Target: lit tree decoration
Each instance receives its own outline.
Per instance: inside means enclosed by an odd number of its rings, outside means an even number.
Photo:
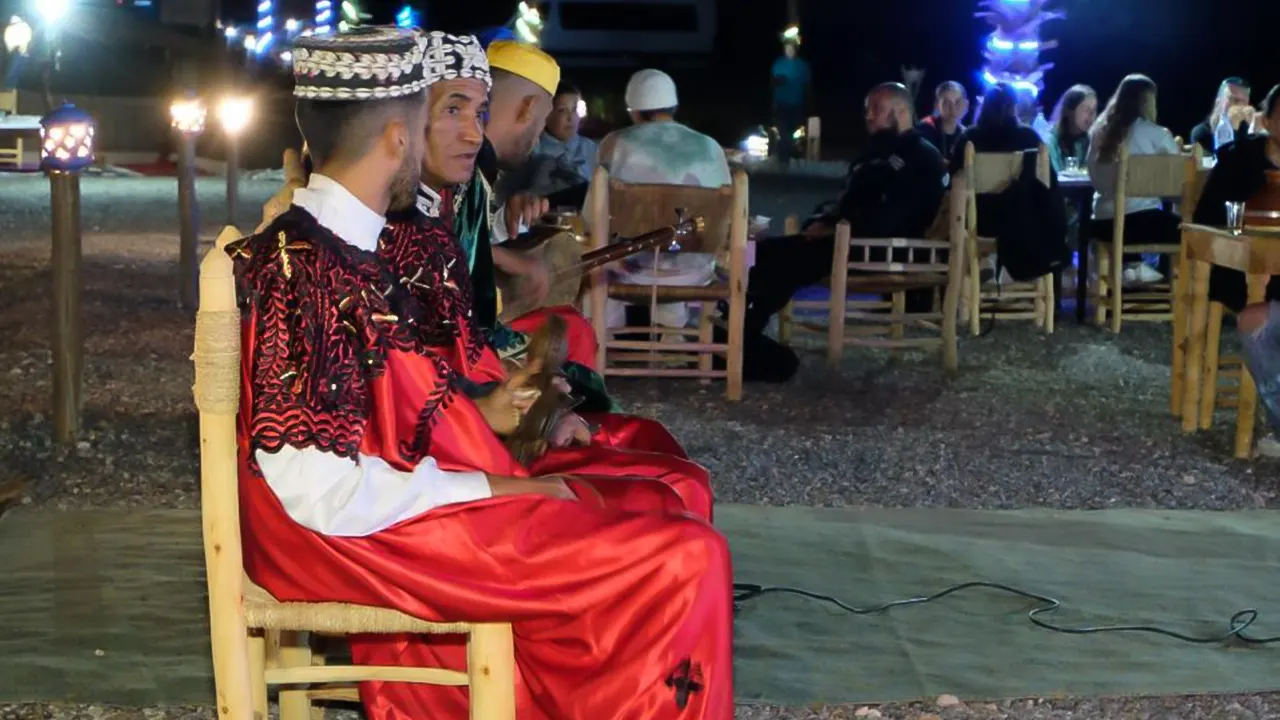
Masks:
[[[1035,99],[1043,88],[1044,75],[1053,67],[1053,63],[1040,63],[1040,52],[1056,47],[1058,43],[1054,40],[1042,41],[1040,37],[1040,27],[1045,21],[1065,18],[1064,12],[1045,9],[1051,0],[984,0],[979,4],[985,9],[976,14],[996,27],[987,38],[984,53],[987,63],[982,72],[982,80],[985,87],[1003,82],[1012,85],[1021,95],[1028,94]]]

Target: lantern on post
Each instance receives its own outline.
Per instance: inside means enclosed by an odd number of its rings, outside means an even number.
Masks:
[[[54,441],[65,446],[73,444],[79,429],[82,405],[83,345],[80,318],[81,266],[80,173],[94,163],[95,123],[91,115],[69,104],[64,104],[41,119],[41,166],[50,180],[52,216],[52,247],[53,391]]]
[[[196,310],[198,289],[198,205],[195,189],[195,148],[197,139],[204,129],[207,115],[206,107],[200,99],[192,97],[174,102],[171,106],[171,126],[179,137],[178,191],[180,230],[180,302],[183,309]]]
[[[226,225],[235,225],[238,198],[239,152],[239,137],[251,121],[254,109],[252,99],[245,96],[228,96],[221,100],[217,111],[218,119],[226,136],[226,163],[227,167],[226,184],[227,210]]]

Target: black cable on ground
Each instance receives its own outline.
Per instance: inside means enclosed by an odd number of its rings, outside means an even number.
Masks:
[[[1250,645],[1261,645],[1280,642],[1280,636],[1256,637],[1244,633],[1258,618],[1260,612],[1251,608],[1238,611],[1230,617],[1228,630],[1220,634],[1209,636],[1196,636],[1152,625],[1124,625],[1077,627],[1064,627],[1042,620],[1039,616],[1053,613],[1063,605],[1055,598],[997,583],[982,581],[974,581],[951,586],[931,595],[901,599],[863,608],[852,606],[834,597],[792,587],[734,583],[734,614],[742,610],[744,603],[767,594],[790,594],[828,603],[854,615],[866,615],[877,614],[893,608],[923,604],[972,588],[984,588],[1035,601],[1041,604],[1028,612],[1027,619],[1038,627],[1063,634],[1080,635],[1114,632],[1134,632],[1160,635],[1195,644],[1217,644],[1235,640]]]

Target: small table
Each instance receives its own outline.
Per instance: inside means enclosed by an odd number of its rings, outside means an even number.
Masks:
[[[17,168],[21,169],[24,146],[23,134],[39,133],[40,129],[40,116],[14,115],[10,114],[0,117],[0,134],[17,134],[16,145],[11,148],[0,149],[0,162],[8,161],[13,163]]]
[[[1092,182],[1086,171],[1064,172],[1057,173],[1059,186],[1065,196],[1076,206],[1078,219],[1077,246],[1076,313],[1078,324],[1085,321],[1088,298],[1088,284],[1089,274],[1088,265],[1089,245],[1092,240],[1091,224],[1094,192]],[[1056,298],[1061,293],[1054,293]]]
[[[1198,426],[1200,396],[1202,389],[1205,352],[1218,352],[1218,347],[1206,348],[1209,303],[1208,292],[1211,266],[1215,265],[1243,272],[1247,276],[1248,304],[1263,303],[1270,276],[1280,274],[1280,232],[1247,228],[1238,236],[1226,229],[1185,223],[1182,229],[1182,244],[1188,261],[1189,277],[1183,282],[1188,296],[1181,303],[1183,313],[1189,307],[1181,414],[1183,432],[1194,432]],[[1241,370],[1234,456],[1241,460],[1251,456],[1257,405],[1257,392],[1254,380],[1246,368]]]

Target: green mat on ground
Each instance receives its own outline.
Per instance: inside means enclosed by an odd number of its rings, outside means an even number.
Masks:
[[[1160,623],[1193,633],[1221,632],[1231,612],[1249,606],[1262,611],[1257,634],[1280,634],[1280,603],[1270,603],[1280,547],[1280,528],[1273,513],[1090,512],[917,510],[836,510],[726,506],[718,509],[718,523],[733,543],[736,577],[743,582],[792,585],[838,596],[858,606],[932,592],[955,583],[981,578],[1016,585],[1062,599],[1068,605],[1055,619],[1065,624]],[[1280,688],[1280,647],[1223,648],[1142,635],[1066,636],[1034,628],[1024,620],[1029,603],[978,589],[931,604],[857,618],[800,597],[768,596],[752,601],[735,622],[738,698],[792,704],[905,700],[951,693],[969,699],[1059,695],[1122,695],[1260,691]],[[0,702],[54,700],[144,705],[210,702],[211,696],[198,516],[189,511],[103,512],[14,511],[0,522]]]

